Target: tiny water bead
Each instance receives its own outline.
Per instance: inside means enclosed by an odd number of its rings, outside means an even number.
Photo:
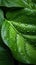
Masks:
[[[33,32],[35,32],[34,29]]]

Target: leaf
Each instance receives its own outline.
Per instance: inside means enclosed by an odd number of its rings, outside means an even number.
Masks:
[[[12,7],[26,7],[33,8],[31,7],[32,1],[33,0],[1,0],[1,5],[0,3],[1,6]],[[31,4],[30,5],[30,3],[31,3]]]
[[[2,25],[4,19],[4,15],[2,10],[0,8],[0,30]]]
[[[33,15],[34,14],[34,12],[32,14],[30,10],[30,13],[27,14],[27,12],[24,9],[18,10],[18,11],[16,10],[16,11],[8,12],[6,13],[6,18],[11,21],[12,24],[15,26],[15,27],[18,31],[21,32],[22,34],[34,34],[34,35],[36,34],[36,16],[35,16],[36,14],[35,15]],[[12,22],[12,21],[14,21]],[[30,14],[31,13],[31,14]]]
[[[1,0],[0,1],[0,6],[1,4]]]
[[[6,13],[6,17],[7,19],[12,21],[12,20],[16,22],[20,22],[21,21],[23,23],[35,24],[36,22],[35,23],[36,19],[36,10],[28,9],[30,8],[26,8],[24,9],[11,11],[9,11]],[[33,21],[34,21],[34,22],[33,23]]]
[[[4,49],[1,45],[0,47],[0,65],[9,65],[7,64],[12,65],[13,64],[14,65],[13,62],[11,62],[8,52],[7,53],[6,49]]]
[[[24,63],[26,62],[26,63],[29,63],[30,64],[31,63],[35,64],[36,63],[36,54],[35,53],[36,53],[36,48],[34,49],[34,47],[32,47],[32,45],[30,44],[30,42],[27,41],[27,39],[25,37],[22,36],[22,34],[13,26],[13,24],[11,23],[11,21],[5,20],[2,26],[1,35],[4,42],[10,49],[15,59],[16,58],[16,60],[18,60]],[[31,46],[33,49],[32,49],[32,52],[30,52],[31,48],[29,50],[27,50],[29,47],[31,45]],[[33,55],[33,59],[31,55]],[[28,45],[28,48],[27,48],[27,45]],[[29,54],[31,54],[31,55],[29,56]],[[34,53],[32,54],[32,52]],[[26,44],[28,44],[26,45]],[[12,21],[13,22],[13,21]],[[33,50],[34,49],[34,50]],[[28,53],[27,52],[28,52]],[[29,53],[30,52],[30,53]]]
[[[2,6],[11,7],[15,7],[13,6],[18,7],[23,7],[24,4],[22,0],[11,0],[7,1],[9,0],[3,0],[5,1],[2,0]]]
[[[1,30],[2,24],[4,20],[4,15],[2,10],[0,8],[0,45],[2,41],[1,40]]]
[[[34,64],[36,64],[36,4],[34,5],[33,6],[34,3],[30,0],[23,0],[24,6],[24,8],[20,10],[16,11],[18,10],[10,12],[7,12],[6,17],[8,20],[5,19],[5,20],[2,25],[1,34],[2,39],[4,42],[10,49],[12,53],[14,58],[19,61],[23,63]],[[20,0],[18,0],[18,1],[19,1]],[[16,2],[16,1],[15,0],[15,2]],[[3,1],[3,3],[4,3],[4,2]],[[8,7],[8,6],[7,5],[7,7]],[[19,5],[19,7],[20,7],[20,6]],[[35,8],[34,9],[34,7],[35,7]],[[34,43],[34,44],[33,45],[33,43]]]

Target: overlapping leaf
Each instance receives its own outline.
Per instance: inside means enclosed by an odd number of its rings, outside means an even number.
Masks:
[[[4,20],[4,15],[2,10],[0,8],[0,45],[2,41],[1,40],[1,30],[2,24]]]
[[[36,3],[34,2],[36,1],[28,0],[0,0],[0,6],[12,7],[27,7],[32,8],[33,7],[33,3]],[[36,4],[35,4],[35,5],[36,5]]]
[[[36,19],[33,15],[32,13],[28,15],[26,14],[28,13],[25,14],[26,11],[23,10],[19,11],[21,10],[17,11],[13,11],[13,12],[6,15],[6,16],[8,20],[7,20],[5,20],[2,26],[1,35],[4,42],[11,50],[13,52],[13,56],[18,60],[24,63],[24,62],[29,63],[31,63],[36,64],[36,47],[35,48],[34,43],[36,46],[36,23],[35,23]],[[11,20],[13,21],[8,21]],[[35,21],[33,21],[34,19]],[[34,18],[33,19],[33,17],[34,17]],[[25,29],[24,30],[24,28],[25,28]],[[30,49],[30,50],[29,51],[29,49]],[[32,51],[31,52],[31,50],[32,50]],[[29,58],[30,58],[30,59],[29,60]]]
[[[3,11],[0,9],[0,29],[2,24],[3,23],[4,17]]]
[[[1,36],[4,42],[11,50],[11,52],[12,52],[14,57],[18,60],[24,63],[24,62],[29,63],[31,63],[36,64],[36,1],[32,0],[34,1],[30,0],[8,0],[10,1],[6,0],[3,0],[1,3],[2,6],[11,7],[15,7],[13,6],[18,7],[24,7],[24,9],[16,11],[8,12],[7,11],[6,17],[8,20],[5,19],[5,21],[3,23],[1,31]]]

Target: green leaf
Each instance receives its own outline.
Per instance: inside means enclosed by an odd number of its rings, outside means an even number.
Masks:
[[[0,8],[0,29],[1,29],[4,18],[4,15],[2,10]]]
[[[21,0],[8,0],[10,1],[6,0],[2,1],[4,0],[1,1],[2,6],[11,7],[15,7],[13,6],[18,7],[23,7],[24,6],[24,2]]]
[[[15,6],[15,7],[17,6],[18,7],[19,6],[19,7],[25,7],[23,9],[17,11],[17,10],[16,11],[12,11],[12,12],[7,12],[6,17],[8,20],[5,20],[2,25],[2,29],[1,29],[1,36],[3,41],[3,40],[6,45],[10,48],[11,51],[12,52],[13,56],[17,60],[23,63],[36,64],[36,4],[34,2],[32,2],[32,0],[23,0],[24,1],[20,0],[21,2],[19,2],[19,0],[15,1],[14,0],[12,2],[11,1],[8,2],[8,1],[5,2],[5,0],[1,2],[4,4],[4,6],[6,6],[6,7],[12,7]],[[15,3],[15,4],[12,4],[12,2]],[[17,4],[17,2],[20,4]],[[11,5],[10,4],[11,3]],[[8,3],[9,3],[9,4]],[[16,4],[16,5],[15,5]]]
[[[1,40],[1,29],[4,19],[4,15],[2,10],[0,8],[0,45],[2,41]]]
[[[25,7],[32,8],[35,1],[29,0],[0,0],[0,6],[12,7]],[[36,2],[35,4],[34,7],[36,4]],[[36,8],[36,7],[35,6],[35,8]]]
[[[36,32],[36,15],[35,17],[36,13],[33,12],[32,14],[30,10],[30,13],[26,13],[28,12],[28,8],[27,11],[23,9],[20,10],[16,11],[18,10],[10,12],[8,12],[6,14],[6,18],[11,21],[11,22],[15,27],[17,30],[23,34],[34,34],[35,36]],[[35,14],[35,15],[34,16],[34,14]],[[13,21],[13,22],[12,23],[12,21]]]
[[[7,19],[12,21],[12,20],[16,22],[20,22],[24,23],[35,24],[36,22],[36,10],[27,8],[24,9],[11,11],[9,11],[6,13],[6,17]]]
[[[18,60],[24,63],[26,62],[26,63],[29,63],[30,64],[30,63],[36,64],[36,54],[35,53],[36,53],[36,48],[31,45],[30,42],[28,42],[28,40],[25,37],[24,38],[20,31],[20,32],[14,27],[12,22],[15,22],[13,21],[11,22],[11,21],[5,20],[2,26],[1,35],[4,42],[10,49],[13,54],[14,58],[16,58]],[[30,49],[28,49],[30,47]],[[28,48],[27,45],[28,45]],[[32,52],[34,52],[32,53]],[[29,55],[29,54],[31,54]],[[32,43],[32,42],[31,42]],[[31,50],[32,50],[32,51]],[[31,52],[30,51],[31,51]]]
[[[12,60],[12,63],[9,56],[9,53],[5,50],[7,49],[4,49],[0,44],[0,65],[9,65],[7,64],[12,65],[14,65]]]

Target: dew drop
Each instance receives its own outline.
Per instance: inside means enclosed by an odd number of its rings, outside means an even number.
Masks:
[[[31,63],[27,60],[26,61],[27,63]]]
[[[29,32],[28,30],[27,32]]]
[[[33,32],[35,32],[34,29]]]
[[[27,24],[24,25],[27,26]]]
[[[21,48],[19,48],[19,52],[21,52]]]
[[[15,49],[14,49],[15,51],[17,50]]]
[[[19,18],[21,18],[20,16]]]
[[[20,54],[23,55],[23,53]]]

